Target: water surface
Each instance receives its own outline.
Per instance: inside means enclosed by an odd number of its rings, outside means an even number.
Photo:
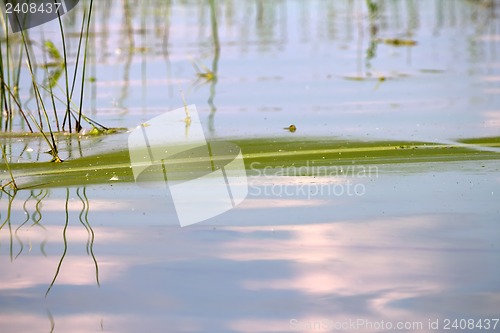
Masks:
[[[429,162],[379,165],[362,175],[359,169],[370,165],[353,165],[328,176],[277,175],[249,169],[249,196],[237,209],[188,228],[180,228],[167,187],[148,188],[112,180],[105,184],[61,188],[47,188],[0,193],[0,324],[3,332],[301,332],[350,331],[334,327],[354,321],[360,324],[354,331],[371,332],[397,331],[379,323],[406,324],[406,332],[431,332],[430,322],[443,329],[447,319],[494,319],[500,317],[499,223],[500,174],[498,161]],[[90,72],[96,81],[86,83],[86,113],[107,126],[131,128],[166,111],[182,106],[181,88],[188,103],[197,105],[207,137],[228,139],[305,137],[373,141],[386,139],[448,143],[463,138],[498,136],[500,124],[499,2],[495,1],[379,1],[379,13],[368,12],[366,1],[228,1],[218,2],[213,17],[209,1],[95,2]],[[126,147],[126,133],[115,136],[61,142],[61,149],[69,159]],[[44,141],[4,138],[16,161],[46,161]],[[56,37],[57,25],[50,23],[29,33]],[[216,71],[216,81],[198,78],[193,62],[202,71]],[[412,40],[416,45],[392,46],[386,39]],[[80,28],[66,17],[69,36]],[[295,134],[282,129],[292,124],[298,126]],[[77,39],[71,39],[69,47],[75,53]],[[79,6],[71,14],[82,14]]]

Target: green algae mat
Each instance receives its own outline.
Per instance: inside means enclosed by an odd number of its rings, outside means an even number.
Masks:
[[[401,141],[359,141],[325,138],[295,137],[289,138],[226,139],[225,142],[231,142],[240,147],[247,173],[251,175],[260,169],[275,170],[291,167],[299,167],[307,175],[316,175],[319,166],[323,170],[329,167],[355,165],[359,166],[387,164],[432,162],[439,163],[478,160],[500,160],[500,137],[462,139],[448,143]],[[86,150],[83,157],[72,157],[65,159],[62,163],[46,162],[6,162],[4,157],[0,168],[3,187],[12,186],[12,176],[18,189],[76,186],[91,184],[102,184],[120,182],[134,182],[128,147],[118,146],[107,150],[106,142],[102,142],[103,147],[96,148],[98,144]],[[178,169],[186,172],[188,178],[190,170],[196,168],[200,159],[183,159],[174,162]],[[224,158],[216,155],[215,159]],[[93,149],[99,153],[92,153]]]

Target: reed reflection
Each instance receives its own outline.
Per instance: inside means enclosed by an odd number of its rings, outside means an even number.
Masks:
[[[44,203],[51,200],[50,190],[46,189],[20,190],[4,190],[0,194],[0,218],[2,222],[0,226],[0,247],[2,238],[6,240],[11,263],[32,252],[35,245],[34,240],[39,241],[39,250],[43,257],[52,257],[55,249],[54,245],[59,243],[54,233],[56,231],[54,225],[55,221],[51,220],[44,216]],[[75,210],[79,202],[80,205],[78,219],[86,234],[86,253],[91,258],[95,271],[95,282],[99,286],[99,266],[94,251],[95,234],[92,226],[89,221],[90,206],[85,186],[74,189],[78,202],[73,199],[71,193],[73,189],[65,188],[65,197],[58,209],[64,216],[64,223],[62,231],[62,251],[52,278],[46,289],[45,296],[47,297],[50,291],[56,284],[60,271],[63,266],[70,243],[68,239],[68,228],[72,220],[70,212]]]

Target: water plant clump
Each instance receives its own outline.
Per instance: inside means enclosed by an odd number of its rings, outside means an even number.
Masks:
[[[30,29],[13,32],[9,27],[6,16],[2,15],[0,21],[1,25],[0,64],[0,136],[8,136],[39,133],[43,138],[48,148],[47,152],[52,156],[52,162],[63,162],[59,155],[58,143],[55,137],[58,133],[69,134],[81,133],[85,125],[91,127],[91,134],[106,134],[110,129],[84,115],[83,106],[89,48],[89,38],[91,23],[93,0],[84,9],[81,18],[76,54],[71,58],[65,31],[65,25],[61,16],[58,11],[57,21],[59,29],[59,37],[51,35],[52,40],[46,40],[42,28],[40,32],[41,39],[32,37]]]

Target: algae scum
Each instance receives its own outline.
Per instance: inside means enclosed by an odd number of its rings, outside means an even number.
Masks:
[[[375,142],[353,141],[325,138],[297,137],[299,138],[284,138],[232,139],[231,141],[240,147],[249,174],[256,169],[276,169],[292,167],[306,167],[306,175],[315,175],[315,168],[322,167],[326,168],[346,165],[365,166],[381,164],[431,162],[486,161],[500,159],[500,137],[473,139],[467,139],[448,144],[425,142],[397,141],[383,141]],[[104,140],[100,143],[93,143],[91,147],[79,152],[73,152],[73,156],[81,153],[82,157],[71,156],[62,163],[46,162],[22,162],[9,164],[9,169],[19,189],[60,187],[69,186],[81,186],[93,184],[104,184],[112,182],[134,182],[128,148]],[[178,168],[189,171],[190,165],[194,165],[198,162],[194,159],[178,161]],[[10,173],[4,171],[5,185],[12,185],[8,182]],[[92,151],[98,149],[98,144],[104,148],[95,155]],[[109,145],[116,145],[113,149],[109,150]]]

